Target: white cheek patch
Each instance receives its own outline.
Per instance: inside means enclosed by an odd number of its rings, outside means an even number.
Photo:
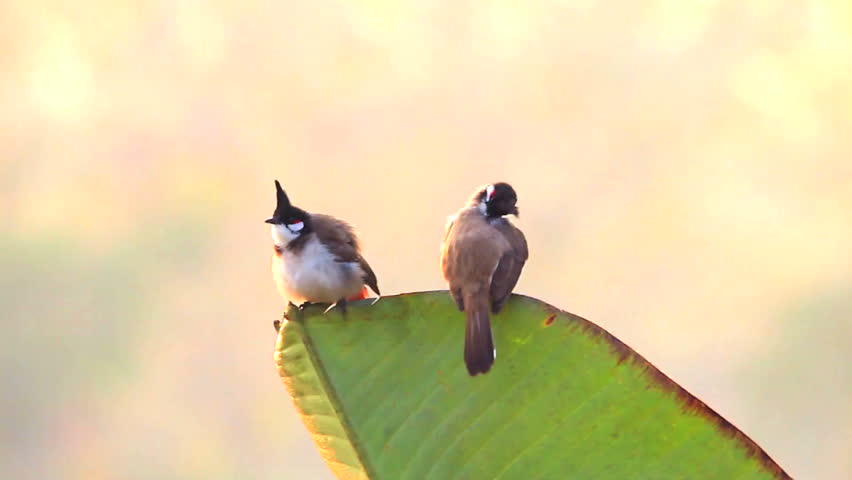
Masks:
[[[494,194],[494,186],[489,184],[486,188],[486,192],[485,199],[486,203],[489,199],[490,201]]]
[[[301,231],[304,227],[304,222],[301,221],[290,224],[288,224],[287,227],[291,232],[297,233]]]
[[[271,232],[274,243],[279,246],[284,246],[288,245],[290,241],[294,240],[300,234],[292,232],[287,228],[283,225],[272,225]]]
[[[479,203],[478,208],[481,214],[483,215],[487,215],[487,204],[484,200]]]

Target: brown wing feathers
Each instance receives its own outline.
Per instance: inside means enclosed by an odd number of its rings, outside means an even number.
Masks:
[[[368,286],[378,295],[380,294],[375,273],[360,253],[360,247],[353,228],[346,222],[330,216],[321,214],[312,214],[311,218],[313,229],[317,236],[340,263],[358,262],[364,272],[363,281]]]
[[[516,285],[528,256],[528,247],[523,233],[506,220],[493,225],[509,243],[511,247],[501,258],[491,279],[490,294],[492,312],[498,313],[510,295]]]

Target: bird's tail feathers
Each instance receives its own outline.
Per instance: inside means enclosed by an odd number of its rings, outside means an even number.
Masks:
[[[493,365],[496,353],[493,342],[489,312],[489,304],[487,292],[464,293],[464,300],[466,320],[464,358],[469,375],[474,376],[480,373],[487,373]]]

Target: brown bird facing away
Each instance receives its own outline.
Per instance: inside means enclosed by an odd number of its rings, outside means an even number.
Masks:
[[[328,215],[312,214],[292,205],[280,184],[276,179],[277,206],[272,217],[265,222],[270,224],[273,243],[272,273],[279,291],[286,300],[303,306],[310,303],[331,303],[330,309],[336,305],[345,313],[346,301],[364,299],[368,296],[367,285],[380,296],[376,276],[361,254],[358,239],[352,227],[347,223]]]
[[[511,214],[518,216],[516,192],[509,184],[500,182],[483,187],[472,196],[468,204],[449,219],[441,253],[441,264],[444,278],[448,282],[450,294],[466,317],[464,357],[468,372],[472,376],[489,371],[496,357],[492,336],[489,311],[497,315],[508,299],[518,280],[528,256],[528,248],[524,234],[504,216]]]

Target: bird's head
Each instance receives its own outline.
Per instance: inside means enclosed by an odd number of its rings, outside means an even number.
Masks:
[[[476,194],[474,198],[481,212],[489,218],[496,218],[511,214],[512,215],[518,216],[519,212],[516,205],[517,199],[516,193],[512,186],[504,182],[499,182],[482,187]]]
[[[276,245],[285,246],[289,243],[297,238],[310,232],[310,215],[305,211],[291,204],[287,195],[277,180],[275,180],[277,202],[275,210],[271,218],[264,221],[272,225],[272,236]]]

